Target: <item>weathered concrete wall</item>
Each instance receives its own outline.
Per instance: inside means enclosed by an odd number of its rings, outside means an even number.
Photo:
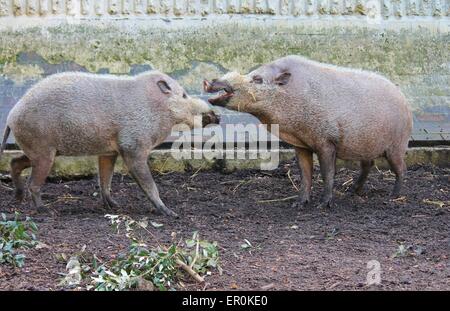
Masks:
[[[316,60],[351,67],[373,70],[386,75],[400,86],[409,99],[415,111],[414,139],[450,139],[450,35],[450,0],[169,0],[0,0],[0,125],[2,129],[8,111],[30,86],[47,75],[61,71],[74,70],[120,74],[133,74],[153,68],[165,71],[179,80],[191,93],[202,95],[201,82],[203,78],[212,78],[231,70],[246,72],[261,64],[288,54],[300,54]],[[252,122],[244,115],[231,115],[226,122]]]
[[[197,159],[175,160],[172,156],[170,150],[153,150],[148,161],[152,171],[159,173],[193,171],[217,169],[226,172],[230,172],[243,169],[261,169],[261,164],[267,162],[267,159],[261,158],[256,150],[245,150],[241,151],[246,159],[240,160],[233,158],[227,158],[226,154],[223,154],[223,159],[216,159],[206,160],[203,158]],[[97,174],[97,157],[58,157],[50,175],[68,178],[78,176],[91,176]],[[450,148],[412,148],[407,151],[405,160],[408,167],[414,165],[432,164],[441,167],[450,167]],[[9,174],[9,164],[11,159],[22,154],[20,151],[7,151],[0,160],[0,174]],[[279,152],[279,158],[281,162],[292,160],[295,156],[294,150],[286,149],[274,150],[274,152]],[[352,169],[359,170],[359,163],[354,161],[349,161],[337,160],[337,168],[346,167]],[[387,162],[384,158],[376,159],[375,165],[379,168],[388,169],[390,168]],[[115,170],[116,172],[126,174],[127,171],[119,157]],[[314,156],[314,163],[318,166],[318,160]],[[26,172],[27,174],[31,171],[27,168]]]

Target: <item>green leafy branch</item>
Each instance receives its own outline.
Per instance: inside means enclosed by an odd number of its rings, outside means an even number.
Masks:
[[[174,283],[186,273],[198,282],[203,284],[205,274],[211,274],[211,269],[216,269],[221,273],[217,243],[213,243],[200,239],[198,232],[194,232],[192,238],[185,241],[174,242],[176,235],[172,236],[173,240],[170,245],[163,245],[148,228],[148,220],[137,221],[126,215],[106,215],[117,233],[125,232],[131,243],[127,254],[119,256],[109,264],[103,264],[96,269],[91,277],[92,281],[88,288],[101,291],[122,290],[137,288],[151,288],[155,287],[160,290],[174,289]],[[150,248],[139,235],[139,231],[143,231],[147,235],[156,243],[156,247]]]
[[[37,243],[36,239],[37,227],[35,223],[28,217],[23,221],[19,221],[20,214],[16,212],[13,220],[8,220],[4,213],[1,214],[0,225],[0,264],[10,264],[16,267],[23,267],[25,258],[25,254],[18,253],[18,250],[35,247]]]

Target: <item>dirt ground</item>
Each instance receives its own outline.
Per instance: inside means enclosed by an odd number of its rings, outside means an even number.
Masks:
[[[60,273],[65,272],[65,263],[58,258],[58,254],[75,254],[86,244],[86,251],[106,261],[127,248],[129,242],[122,236],[114,234],[104,213],[128,214],[137,220],[145,216],[165,226],[152,229],[160,241],[169,243],[171,233],[176,231],[178,237],[189,238],[194,230],[198,230],[203,238],[219,243],[223,276],[215,272],[206,278],[206,290],[261,290],[450,290],[450,169],[421,166],[410,167],[404,190],[405,197],[393,201],[389,196],[395,177],[388,171],[372,171],[362,196],[351,195],[346,190],[358,173],[344,168],[337,173],[335,184],[335,207],[318,210],[314,205],[318,201],[322,184],[316,167],[312,202],[311,206],[295,209],[291,207],[296,190],[293,184],[298,185],[300,178],[299,171],[292,161],[273,171],[262,172],[249,170],[226,174],[212,171],[185,173],[154,174],[163,201],[180,215],[180,219],[171,219],[148,212],[150,204],[133,180],[126,176],[115,176],[113,182],[114,198],[121,204],[121,208],[107,212],[101,208],[96,178],[69,181],[55,180],[48,182],[44,188],[44,198],[57,216],[32,216],[39,228],[38,239],[50,247],[25,251],[26,256],[25,267],[16,270],[4,265],[0,267],[0,290],[59,290]],[[0,211],[11,214],[15,209],[25,214],[29,213],[28,201],[19,205],[12,200],[11,183],[3,179],[0,189]],[[381,285],[367,287],[366,280],[368,271],[367,262],[377,259],[381,268]],[[187,282],[184,289],[204,289],[194,283]],[[403,244],[407,250],[401,256],[394,256]],[[243,249],[244,238],[251,242],[253,248]]]

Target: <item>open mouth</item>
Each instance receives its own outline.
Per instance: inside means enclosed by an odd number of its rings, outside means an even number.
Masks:
[[[226,106],[226,105],[230,99],[234,94],[233,89],[228,83],[215,80],[211,82],[210,82],[206,80],[203,82],[204,90],[208,93],[218,93],[217,95],[209,98],[208,100],[212,105],[221,106]]]

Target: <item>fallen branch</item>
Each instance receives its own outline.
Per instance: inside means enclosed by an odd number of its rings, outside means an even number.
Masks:
[[[200,283],[204,283],[205,282],[203,277],[202,277],[190,267],[179,259],[176,259],[176,263],[193,278],[198,282]]]
[[[178,258],[177,257],[176,262],[177,264],[192,277],[198,282],[200,283],[204,283],[204,279],[195,271],[193,269]],[[147,229],[146,227],[140,226],[143,229],[154,239],[159,246],[167,251],[167,247],[163,246],[152,232]],[[196,250],[197,252],[195,256],[196,257],[197,257],[198,253],[199,242],[197,242],[197,248]],[[196,258],[195,258],[194,259],[193,263],[195,263]]]

